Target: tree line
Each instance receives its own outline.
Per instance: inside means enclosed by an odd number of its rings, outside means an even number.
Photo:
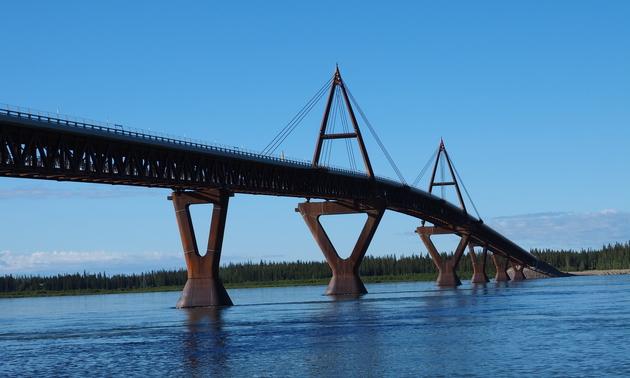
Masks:
[[[104,273],[88,273],[60,274],[55,276],[13,275],[0,276],[0,292],[74,292],[123,291],[153,288],[183,287],[187,279],[187,272],[184,268],[176,270],[156,270],[144,273],[127,275],[122,274],[108,275]],[[307,262],[303,261],[289,262],[269,262],[261,261],[257,263],[256,262],[230,263],[222,266],[220,270],[221,281],[226,285],[276,281],[320,280],[332,277],[332,272],[327,262]],[[531,253],[538,258],[563,271],[580,271],[598,269],[602,270],[630,268],[630,242],[604,246],[600,250],[562,251],[532,249]],[[360,277],[378,277],[389,276],[398,277],[421,274],[437,276],[438,270],[430,256],[404,256],[389,255],[385,256],[365,256],[359,271]],[[457,272],[463,276],[473,271],[470,254],[465,254],[460,261]],[[496,273],[494,265],[489,257],[485,272],[491,277]],[[452,258],[452,253],[445,253],[441,256],[447,261]]]
[[[7,275],[0,277],[0,292],[45,291],[61,292],[76,291],[120,291],[154,287],[183,286],[187,279],[187,270],[181,269],[179,270],[161,270],[129,275],[119,274],[108,276],[105,272],[92,274],[86,272],[70,274],[61,274],[54,276],[45,276],[23,275],[19,276]]]
[[[622,269],[630,269],[630,242],[604,245],[601,250],[595,250],[589,249],[578,252],[570,250],[564,250],[556,251],[548,249],[542,250],[534,249],[530,251],[533,255],[560,270],[567,271],[601,270]]]

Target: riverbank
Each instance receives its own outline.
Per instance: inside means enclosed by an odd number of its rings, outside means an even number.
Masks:
[[[183,285],[174,285],[172,286],[150,287],[144,287],[129,289],[123,289],[110,290],[102,289],[90,289],[59,291],[38,290],[34,291],[24,291],[0,292],[0,299],[11,298],[44,297],[69,296],[90,295],[117,294],[143,293],[156,292],[183,291]],[[239,289],[254,288],[277,287],[321,286],[329,285],[330,278],[325,278],[321,279],[287,280],[266,281],[248,282],[225,284],[226,289]],[[385,276],[372,276],[360,277],[365,284],[380,283],[411,282],[432,281],[437,280],[437,274],[426,273],[426,274],[389,275]],[[464,272],[459,274],[460,279],[470,279],[472,273],[468,272]]]
[[[28,291],[0,292],[0,299],[13,298],[44,297],[70,296],[91,295],[120,294],[183,291],[183,285],[174,285],[172,286],[150,287],[127,289],[108,290],[102,289],[92,289],[57,291],[50,291],[44,290]],[[328,285],[330,278],[324,278],[322,279],[287,280],[248,282],[239,283],[225,284],[226,289],[237,289],[279,287],[322,286]],[[361,278],[365,284],[382,283],[409,282],[436,281],[438,274],[409,274],[407,275],[367,276]],[[579,276],[618,275],[630,274],[630,269],[617,269],[613,270],[597,270],[566,272],[570,275]],[[473,272],[458,272],[458,275],[461,280],[469,280]],[[545,277],[529,276],[537,272],[525,270],[527,279],[543,278]]]
[[[594,270],[584,271],[570,272],[566,272],[570,275],[577,276],[588,276],[611,275],[619,275],[630,274],[630,269],[616,269],[612,270]]]

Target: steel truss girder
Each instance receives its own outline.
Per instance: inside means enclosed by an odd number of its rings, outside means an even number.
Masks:
[[[487,242],[490,250],[524,265],[533,266],[537,264],[536,258],[485,225],[464,213],[459,208],[425,192],[383,179],[371,180],[366,176],[295,164],[258,156],[252,156],[226,151],[189,147],[137,137],[124,136],[112,133],[54,124],[48,122],[19,118],[0,114],[0,176],[100,183],[122,185],[169,188],[176,191],[191,190],[227,189],[234,193],[242,193],[349,201],[383,199],[388,209],[422,219],[442,228],[456,231],[464,229],[469,232],[471,241],[480,245]]]
[[[287,194],[294,196],[354,197],[371,195],[371,187],[360,178],[331,175],[322,170],[287,167],[197,153],[184,152],[170,149],[133,145],[63,134],[49,136],[39,132],[25,133],[24,129],[14,130],[4,127],[0,131],[2,146],[1,166],[6,176],[23,174],[65,180],[72,176],[103,183],[135,183],[147,186],[158,186],[176,189],[204,189],[216,187],[235,188],[242,192]]]

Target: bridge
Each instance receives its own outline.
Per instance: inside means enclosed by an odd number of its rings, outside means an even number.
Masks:
[[[328,101],[321,125],[313,159],[309,161],[300,161],[264,153],[259,153],[155,133],[140,131],[109,124],[10,107],[0,110],[0,176],[50,180],[166,188],[173,192],[169,199],[173,202],[188,270],[188,280],[178,303],[177,308],[232,305],[231,300],[219,277],[219,267],[229,199],[236,193],[304,198],[305,202],[299,203],[296,210],[300,212],[332,269],[332,278],[326,291],[327,295],[359,294],[367,292],[358,274],[360,265],[385,210],[392,210],[418,219],[422,223],[416,230],[439,269],[436,285],[453,286],[461,284],[456,272],[457,263],[468,246],[472,258],[474,271],[473,283],[489,282],[485,272],[487,253],[491,252],[498,273],[494,280],[505,281],[510,279],[507,273],[508,263],[512,264],[514,280],[524,279],[524,268],[534,269],[548,276],[556,276],[561,274],[467,212],[445,146],[441,142],[428,192],[400,182],[374,175],[348,93],[337,68],[330,84]],[[367,213],[367,220],[350,256],[342,260],[319,222],[321,215]],[[356,140],[366,168],[365,172],[330,167],[320,163],[321,154],[325,141],[335,139]],[[200,254],[188,206],[202,203],[214,204],[208,246],[205,254]],[[329,132],[330,105],[337,96],[342,96],[353,130],[342,133]],[[430,237],[438,234],[455,234],[461,238],[450,261],[443,261]],[[432,194],[432,187],[453,184],[460,199],[459,207]],[[440,154],[444,155],[452,176],[452,182],[435,182],[435,173]],[[482,257],[475,257],[474,246],[483,247]]]

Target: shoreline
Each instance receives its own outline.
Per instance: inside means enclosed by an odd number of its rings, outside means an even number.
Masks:
[[[566,272],[566,273],[572,276],[589,276],[612,275],[619,275],[630,274],[630,269],[613,269],[611,270],[590,270],[586,271]]]
[[[72,291],[46,291],[46,290],[14,292],[0,292],[0,299],[43,297],[72,296],[91,295],[125,294],[140,293],[182,291],[184,286],[164,286],[162,287],[153,287],[117,290],[102,290],[98,289],[92,290],[88,289]],[[326,286],[330,279],[313,279],[309,280],[292,280],[249,282],[238,284],[225,284],[226,289],[272,288],[273,287],[291,287],[321,285]],[[418,275],[398,276],[371,276],[361,277],[364,283],[368,284],[375,283],[418,282],[434,281],[437,277],[437,274],[416,274]],[[596,270],[565,272],[570,276],[590,276],[613,275],[623,275],[630,274],[630,269],[613,269],[611,270]],[[470,279],[470,272],[463,272],[459,274],[461,280]],[[529,275],[526,279],[548,278]],[[526,270],[526,275],[531,271]]]

